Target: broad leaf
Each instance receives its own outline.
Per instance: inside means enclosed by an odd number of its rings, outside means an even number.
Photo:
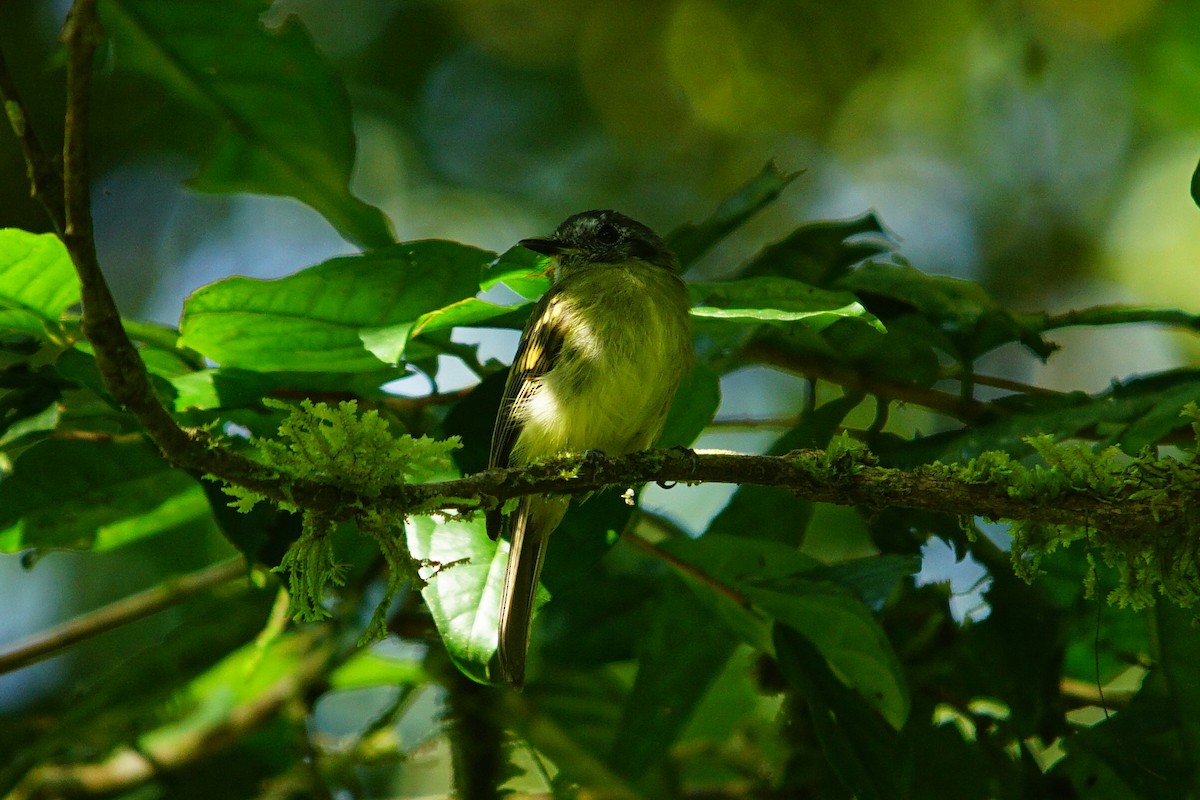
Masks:
[[[206,192],[250,192],[294,197],[318,211],[348,240],[364,248],[382,247],[394,241],[389,222],[380,210],[356,198],[349,189],[356,148],[348,95],[297,18],[289,16],[277,29],[269,30],[259,21],[265,5],[259,0],[173,0],[106,0],[100,5],[104,29],[113,40],[116,68],[162,85],[176,99],[189,105],[210,122],[215,142],[191,185]]]
[[[764,207],[774,201],[780,194],[800,173],[783,173],[774,163],[770,161],[760,174],[725,199],[708,219],[700,223],[684,225],[671,232],[666,238],[667,245],[674,251],[685,268],[697,260],[717,243]]]
[[[897,729],[907,717],[910,702],[902,668],[881,626],[853,590],[835,580],[813,559],[779,543],[763,540],[707,535],[695,540],[669,542],[662,547],[750,602],[752,609],[737,605],[702,583],[692,582],[701,596],[716,601],[715,610],[750,645],[770,653],[769,619],[791,627],[811,640],[841,678],[863,695]]]
[[[979,285],[965,280],[925,274],[910,265],[870,261],[851,271],[836,283],[837,287],[854,292],[868,308],[888,324],[896,317],[914,316],[923,322],[933,343],[960,360],[970,361],[999,346],[1011,342],[1020,342],[1044,359],[1054,351],[1055,346],[1042,338],[1039,329],[1029,320],[1004,308]]]
[[[626,702],[614,742],[611,759],[623,775],[635,781],[651,766],[662,759],[688,722],[695,707],[727,662],[738,642],[724,626],[715,624],[706,609],[695,602],[692,593],[676,578],[663,583],[661,597],[643,631],[638,657],[638,673]]]
[[[30,447],[16,460],[13,473],[0,482],[0,552],[65,548],[107,550],[209,517],[209,505],[201,487],[185,472],[170,468],[150,447],[140,442],[127,443],[50,439]]]
[[[814,728],[829,764],[848,789],[860,800],[896,800],[907,796],[906,788],[911,778],[911,757],[902,740],[863,701],[861,697],[845,687],[810,641],[784,624],[776,624],[774,639],[776,656],[784,676],[801,691],[808,704]]]
[[[761,249],[741,271],[741,277],[778,276],[795,279],[816,286],[826,286],[846,273],[851,266],[869,257],[881,255],[891,250],[891,244],[881,239],[888,234],[874,212],[846,220],[816,222],[803,225],[783,239]],[[846,240],[864,234],[875,234],[874,238],[850,242]]]
[[[464,673],[480,682],[488,682],[488,664],[496,651],[498,636],[498,616],[500,593],[507,556],[507,543],[493,542],[488,538],[482,516],[469,521],[451,517],[412,517],[406,524],[408,547],[415,558],[430,560],[440,566],[421,592],[449,654]]]
[[[54,326],[65,309],[80,301],[80,284],[66,250],[55,234],[34,234],[18,229],[0,229],[0,328],[44,336],[48,326]]]
[[[476,294],[481,269],[492,259],[492,253],[453,242],[433,240],[392,245],[361,255],[336,258],[281,279],[267,281],[235,276],[199,289],[186,301],[181,326],[181,343],[226,366],[257,370],[353,372],[380,370],[402,358],[424,315]]]

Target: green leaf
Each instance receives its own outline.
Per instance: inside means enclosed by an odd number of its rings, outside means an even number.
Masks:
[[[413,517],[406,524],[409,549],[415,558],[428,560],[441,565],[421,592],[450,656],[465,674],[482,683],[488,682],[488,664],[497,648],[499,599],[507,557],[507,548],[487,538],[483,517],[470,520],[448,517]]]
[[[404,371],[394,368],[383,368],[376,372],[343,373],[339,372],[262,372],[233,368],[215,368],[189,372],[171,377],[169,381],[174,390],[174,410],[179,411],[261,407],[263,397],[271,395],[338,394],[347,393],[363,397],[369,397],[378,394],[381,385],[404,376]]]
[[[363,648],[329,675],[329,684],[331,689],[340,691],[382,686],[387,687],[421,685],[429,681],[429,675],[419,661],[405,660],[383,656]]]
[[[671,232],[666,238],[666,243],[675,252],[681,264],[685,268],[697,260],[717,243],[764,207],[775,200],[801,172],[785,173],[779,170],[773,162],[769,162],[759,175],[741,187],[723,201],[708,219],[701,223],[684,225]]]
[[[492,253],[453,242],[431,240],[393,245],[360,255],[336,258],[281,279],[271,280],[232,277],[199,289],[185,302],[180,343],[228,367],[258,370],[351,372],[380,370],[403,357],[411,337],[419,331],[422,316],[476,294],[481,269],[493,258]]]
[[[901,665],[882,627],[859,598],[847,588],[830,580],[816,580],[805,577],[790,577],[785,579],[767,579],[747,578],[738,588],[745,597],[771,615],[777,622],[791,628],[813,643],[835,673],[850,687],[856,690],[898,731],[908,717],[910,703],[907,685]]]
[[[102,550],[112,549],[210,516],[209,506],[201,487],[185,472],[168,467],[155,451],[145,444],[51,439],[30,447],[16,460],[13,473],[0,482],[0,552],[13,552],[33,548],[40,550],[63,548]]]
[[[191,185],[206,192],[248,192],[295,197],[318,211],[348,240],[364,248],[382,247],[395,241],[388,221],[380,210],[356,198],[349,189],[356,148],[348,95],[298,19],[290,16],[275,30],[268,30],[259,19],[265,7],[261,0],[176,0],[167,4],[158,0],[106,0],[100,5],[103,27],[113,42],[116,69],[157,83],[208,121],[214,137],[212,148]]]
[[[1195,614],[1190,610],[1180,608],[1172,603],[1166,601],[1157,603],[1155,611],[1155,630],[1158,647],[1157,658],[1169,691],[1171,712],[1175,720],[1185,761],[1192,766],[1191,795],[1200,792],[1200,774],[1195,767],[1200,764],[1200,687],[1195,678],[1195,668],[1200,659],[1200,642],[1195,633]]]
[[[14,228],[0,229],[0,329],[9,329],[44,336],[48,326],[56,325],[60,316],[67,308],[80,301],[80,284],[67,252],[58,237],[52,234],[34,234]]]
[[[1193,200],[1200,207],[1200,164],[1199,162],[1196,169],[1193,173],[1190,183],[1190,193]]]
[[[683,379],[677,391],[663,430],[655,446],[665,448],[680,446],[690,446],[711,422],[720,404],[720,376],[705,364],[697,363]]]
[[[878,239],[888,235],[877,216],[872,212],[853,219],[809,223],[800,227],[783,239],[761,249],[741,271],[741,277],[778,276],[790,278],[823,287],[846,274],[851,266],[867,258],[887,253],[891,249],[891,245]],[[864,234],[878,234],[874,240],[850,242],[845,240]]]
[[[648,769],[661,760],[689,721],[693,711],[734,651],[737,641],[724,626],[714,624],[708,611],[695,603],[692,593],[676,578],[663,583],[661,598],[642,634],[636,679],[626,701],[610,759],[622,774],[635,781]]]
[[[863,701],[861,697],[848,689],[836,676],[813,643],[784,624],[777,624],[774,629],[775,653],[784,676],[801,691],[808,704],[814,728],[828,762],[843,783],[860,800],[898,800],[907,796],[907,788],[911,775],[911,755],[895,731],[891,730]]]
[[[851,294],[820,289],[801,282],[779,277],[759,277],[723,282],[689,284],[689,291],[695,306],[690,311],[696,317],[746,323],[779,323],[802,322],[809,328],[819,331],[844,318],[860,319],[881,332],[885,331],[884,325]]]
[[[710,603],[716,594],[718,614],[750,645],[770,653],[770,633],[763,628],[767,621],[756,610],[810,638],[841,678],[858,691],[898,729],[908,715],[909,699],[903,670],[881,626],[853,590],[819,571],[823,565],[793,548],[773,541],[724,536],[706,535],[695,540],[673,540],[659,545],[666,551],[752,602],[754,609],[742,608],[703,584],[693,584]]]
[[[481,283],[481,289],[488,290],[501,283],[514,292],[528,299],[537,299],[551,286],[551,279],[547,273],[551,262],[548,258],[525,248],[519,246],[511,248],[499,256],[488,268]]]
[[[914,316],[924,323],[931,341],[954,357],[964,361],[970,361],[999,346],[1011,342],[1020,342],[1044,359],[1057,348],[1041,337],[1039,328],[1034,322],[1003,307],[978,284],[960,279],[925,274],[910,265],[870,261],[845,275],[836,287],[852,291],[890,327],[893,318]]]

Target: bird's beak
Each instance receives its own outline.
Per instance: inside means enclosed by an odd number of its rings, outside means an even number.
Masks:
[[[520,240],[518,244],[525,248],[543,255],[556,255],[562,252],[564,248],[559,241],[552,239],[533,238]]]

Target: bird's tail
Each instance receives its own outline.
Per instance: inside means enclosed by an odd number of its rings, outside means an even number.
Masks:
[[[538,583],[550,534],[561,520],[567,506],[567,498],[525,497],[512,517],[511,530],[511,543],[502,594],[499,616],[498,654],[501,679],[519,689],[523,686],[527,652]]]

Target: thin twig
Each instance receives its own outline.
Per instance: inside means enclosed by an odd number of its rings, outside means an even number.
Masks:
[[[78,616],[62,624],[11,644],[0,650],[0,674],[12,672],[53,656],[73,645],[179,604],[214,587],[246,576],[246,562],[239,557],[219,563],[180,577],[170,579],[154,587]]]
[[[7,117],[20,146],[26,162],[32,197],[44,207],[57,233],[61,236],[65,227],[64,193],[62,176],[42,144],[29,120],[27,110],[1,52],[0,53],[0,99],[3,103]]]
[[[999,410],[984,402],[929,388],[892,381],[867,374],[847,365],[786,351],[765,342],[752,342],[740,351],[744,361],[766,364],[785,371],[838,384],[853,392],[859,392],[895,401],[921,406],[965,422],[978,423],[999,415]]]

